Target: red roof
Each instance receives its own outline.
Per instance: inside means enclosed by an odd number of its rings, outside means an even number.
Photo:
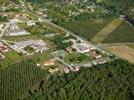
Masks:
[[[7,50],[7,48],[3,46],[0,47],[0,52],[2,52],[6,50]]]

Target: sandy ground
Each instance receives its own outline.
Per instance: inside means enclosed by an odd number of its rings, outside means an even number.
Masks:
[[[106,51],[107,50],[110,52],[123,59],[129,61],[129,62],[134,64],[134,49],[129,47],[130,46],[123,45],[125,46],[122,45],[120,46],[110,46],[106,47]]]
[[[122,20],[123,19],[117,18],[114,19],[105,27],[98,33],[94,36],[96,37],[93,37],[92,41],[96,43],[99,42],[101,42],[111,33],[121,24]]]

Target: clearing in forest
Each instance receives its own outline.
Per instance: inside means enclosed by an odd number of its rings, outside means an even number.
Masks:
[[[122,20],[121,18],[116,18],[114,19],[105,27],[98,33],[93,37],[92,42],[96,43],[101,42],[111,33],[121,24]]]

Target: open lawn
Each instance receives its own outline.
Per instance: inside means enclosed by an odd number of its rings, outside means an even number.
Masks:
[[[65,59],[64,57],[65,62],[69,63],[70,64],[77,64],[75,63],[79,64],[77,63],[83,63],[89,61],[90,61],[90,57],[85,54],[76,53],[72,53],[70,54],[66,54]]]
[[[1,68],[5,68],[9,66],[22,60],[23,58],[24,57],[16,52],[16,51],[11,50],[8,52],[3,53],[5,56],[5,60],[4,58],[1,62],[0,60],[0,66]]]
[[[5,57],[11,62],[13,63],[18,61],[23,57],[20,55],[15,51],[11,50],[11,51],[4,53]]]
[[[107,50],[112,53],[119,57],[132,63],[134,63],[134,49],[133,49],[129,47],[124,45],[125,46],[122,45],[120,46],[110,46],[106,47],[106,51]]]
[[[30,57],[33,57],[31,58],[34,62],[43,64],[45,61],[50,59],[53,58],[52,53],[51,55],[51,50],[47,50],[49,51],[45,51],[41,54],[42,53],[37,53]]]
[[[103,43],[121,43],[130,42],[134,42],[134,26],[130,25],[128,22],[124,21],[115,29],[115,30],[104,39]]]

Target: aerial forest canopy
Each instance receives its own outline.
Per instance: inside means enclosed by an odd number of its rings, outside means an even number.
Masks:
[[[15,100],[66,100],[133,100],[134,96],[134,65],[122,60],[118,59],[115,60],[107,64],[99,65],[95,66],[91,68],[83,68],[78,72],[72,72],[68,74],[65,74],[61,75],[55,74],[48,78],[46,74],[41,70],[35,66],[33,62],[31,62],[31,60],[20,62],[22,63],[15,64],[8,68],[0,71],[0,92],[1,90],[0,99],[3,100]],[[36,83],[36,87],[35,85],[32,89],[34,83]]]
[[[132,100],[134,97],[134,82],[133,78],[134,74],[134,65],[133,65],[121,60],[116,60],[112,62],[107,64],[101,65],[87,69],[83,69],[78,72],[74,72],[67,74],[62,75],[64,76],[54,75],[47,81],[46,80],[41,82],[38,89],[30,92],[32,93],[25,99],[28,100],[73,100]]]

